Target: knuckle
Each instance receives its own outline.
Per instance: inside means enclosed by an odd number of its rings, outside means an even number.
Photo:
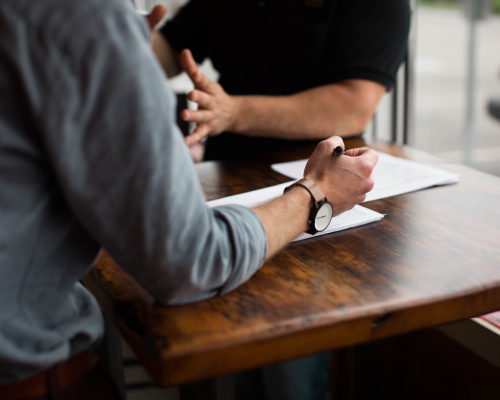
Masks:
[[[361,160],[360,165],[360,171],[363,176],[370,176],[372,173],[374,166],[370,161],[365,158]]]
[[[370,191],[373,190],[373,189],[375,185],[375,181],[373,177],[371,177],[370,182]]]
[[[322,141],[318,143],[317,148],[319,150],[322,152],[326,152],[332,149],[332,145],[330,141],[327,138],[326,140],[322,140]]]
[[[371,177],[367,180],[365,189],[366,189],[365,193],[369,192],[373,189],[374,185],[374,181],[373,177],[369,176]]]

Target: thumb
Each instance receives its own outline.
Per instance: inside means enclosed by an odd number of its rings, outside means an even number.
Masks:
[[[155,30],[154,29],[165,17],[167,13],[167,9],[165,5],[161,4],[156,4],[150,12],[146,17],[147,20],[151,30]]]

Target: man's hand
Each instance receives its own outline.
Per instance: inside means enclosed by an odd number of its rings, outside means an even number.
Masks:
[[[342,139],[335,136],[320,142],[311,156],[305,168],[304,176],[315,182],[327,197],[333,206],[334,214],[337,215],[352,208],[357,204],[362,203],[366,197],[366,193],[373,189],[374,183],[372,175],[373,170],[378,160],[378,155],[374,150],[363,148],[354,149],[346,151],[344,155],[336,156],[332,153],[337,146],[344,146]]]
[[[157,25],[159,25],[165,17],[167,13],[167,9],[165,5],[161,4],[157,4],[159,5],[154,6],[152,10],[146,15],[146,19],[148,23],[151,30],[152,31],[154,31]]]
[[[181,118],[186,121],[195,122],[197,125],[192,134],[186,137],[186,143],[190,145],[198,142],[208,135],[213,136],[229,129],[234,122],[236,111],[236,102],[223,89],[218,83],[212,81],[201,72],[198,67],[189,50],[185,49],[180,54],[180,62],[182,67],[194,84],[195,89],[186,96],[189,100],[198,104],[198,110],[195,111],[186,109],[181,112]]]

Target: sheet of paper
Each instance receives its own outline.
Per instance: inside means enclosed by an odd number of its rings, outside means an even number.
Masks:
[[[207,202],[210,207],[231,204],[236,204],[248,207],[253,207],[282,195],[285,187],[290,185],[293,181],[281,184],[240,194],[231,196]],[[377,221],[383,218],[383,214],[371,210],[361,206],[357,205],[353,209],[343,213],[333,218],[330,224],[325,231],[317,233],[315,236],[321,235],[346,229]],[[296,237],[295,241],[307,239],[314,236],[304,233]]]
[[[207,204],[211,207],[228,204],[235,204],[242,205],[248,207],[254,207],[258,205],[266,202],[282,195],[285,188],[293,183],[295,181],[290,181],[288,182],[260,189],[239,194],[218,199],[207,202]]]
[[[367,194],[365,202],[381,199],[415,191],[438,185],[443,185],[458,182],[460,176],[440,169],[404,159],[392,156],[378,151],[379,159],[373,173],[375,184],[373,190]],[[303,173],[307,160],[305,159],[296,161],[276,164],[272,164],[272,168],[286,176],[296,179],[303,178]]]

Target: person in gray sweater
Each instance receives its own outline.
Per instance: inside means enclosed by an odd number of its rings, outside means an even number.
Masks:
[[[110,385],[106,390],[96,364],[88,355],[103,336],[103,318],[97,302],[78,281],[91,267],[102,247],[161,304],[182,304],[228,293],[249,279],[265,262],[300,233],[309,229],[308,220],[312,204],[310,192],[300,185],[271,202],[252,209],[239,206],[207,207],[185,140],[175,123],[175,98],[150,47],[150,32],[146,22],[129,3],[121,0],[4,0],[0,1],[0,233],[0,398],[51,398],[57,391],[59,398],[119,398]],[[334,137],[320,143],[312,155],[304,176],[331,201],[334,216],[362,202],[373,185],[371,174],[378,157],[372,149],[349,150],[344,157],[332,157],[333,148],[343,145],[341,138]],[[86,366],[77,381],[63,378],[65,369],[73,368],[78,361]]]

